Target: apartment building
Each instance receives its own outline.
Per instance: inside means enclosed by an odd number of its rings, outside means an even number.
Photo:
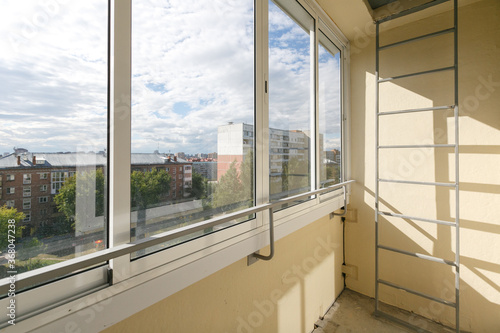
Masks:
[[[101,171],[107,173],[107,155],[103,152],[90,152],[42,153],[30,152],[24,148],[16,153],[8,154],[0,157],[0,206],[5,205],[25,214],[25,218],[21,225],[25,227],[23,231],[24,236],[28,236],[40,227],[57,223],[56,219],[63,216],[54,201],[54,196],[58,194],[65,181],[76,173]],[[192,163],[175,157],[156,152],[153,153],[132,154],[131,171],[147,172],[156,169],[161,169],[167,171],[171,177],[170,190],[168,194],[164,195],[162,201],[167,202],[175,200],[180,200],[190,195],[189,189],[192,185]],[[87,228],[87,232],[93,231]]]
[[[215,181],[217,180],[217,176],[218,162],[216,161],[194,161],[193,160],[192,165],[194,171],[200,174],[205,178],[210,181]]]

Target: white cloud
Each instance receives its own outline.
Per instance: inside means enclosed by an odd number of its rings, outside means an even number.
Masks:
[[[173,1],[169,3],[171,7],[153,7],[158,3],[143,1],[134,6],[133,27],[133,136],[132,151],[160,146],[161,150],[196,152],[210,152],[216,150],[217,127],[230,121],[237,122],[253,122],[254,107],[253,102],[253,53],[253,15],[252,0],[238,2],[238,6],[223,6],[221,1]],[[174,112],[174,106],[180,104],[187,106],[183,112]],[[139,134],[144,140],[134,140]],[[165,89],[152,89],[147,87],[162,87]]]
[[[133,0],[133,134],[132,151],[137,152],[151,152],[159,146],[161,151],[209,152],[216,151],[217,127],[231,121],[253,123],[254,107],[254,91],[253,0]],[[107,95],[107,0],[69,1],[65,0],[43,1],[3,1],[0,16],[0,133],[0,153],[11,150],[13,146],[25,147],[33,151],[75,151],[81,142],[102,150],[106,141]],[[308,130],[310,126],[310,74],[309,35],[276,7],[272,6],[269,16],[272,37],[270,49],[270,123],[272,127]],[[338,104],[339,94],[328,95],[328,104]]]
[[[269,114],[271,127],[281,129],[310,131],[312,120],[310,116],[311,100],[310,81],[311,66],[309,41],[310,36],[282,11],[275,6],[271,6],[270,17],[270,54],[269,59],[270,77],[270,106]]]
[[[324,53],[320,58],[319,67],[319,110],[320,132],[324,137],[324,150],[340,149],[341,145],[341,107],[340,84],[340,65],[338,57],[335,57],[328,53]]]
[[[86,1],[20,1],[11,0],[2,2],[2,11],[0,15],[0,75],[0,122],[1,152],[11,151],[13,146],[24,147],[34,151],[74,151],[84,142],[95,149],[104,149],[106,144],[107,56],[107,1],[100,0]]]

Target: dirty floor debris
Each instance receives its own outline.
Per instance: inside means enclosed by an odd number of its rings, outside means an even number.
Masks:
[[[323,319],[316,322],[313,333],[353,333],[364,332],[375,333],[379,332],[388,333],[415,333],[415,331],[385,319],[374,316],[374,299],[365,296],[348,289],[345,289]],[[384,305],[383,311],[407,321],[411,318],[413,323],[417,323],[427,331],[438,333],[453,333],[455,331],[431,321],[403,310],[390,306]]]

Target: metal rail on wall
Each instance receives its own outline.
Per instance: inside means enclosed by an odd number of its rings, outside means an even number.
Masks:
[[[421,332],[426,330],[384,312],[380,309],[380,295],[379,288],[381,284],[388,287],[397,289],[440,303],[455,309],[455,318],[456,332],[460,332],[460,239],[459,196],[459,125],[458,94],[458,0],[436,0],[425,4],[382,19],[375,22],[376,26],[376,113],[375,121],[376,125],[375,170],[376,177],[375,196],[375,315],[384,317]],[[381,179],[379,173],[380,156],[378,152],[382,149],[404,149],[407,148],[454,148],[455,176],[455,181],[450,183],[413,181],[389,179]],[[380,278],[380,250],[399,254],[439,263],[453,267],[455,272],[455,301],[450,301],[421,292]],[[445,110],[453,110],[455,131],[454,136],[455,144],[413,145],[398,145],[384,146],[380,145],[380,131],[379,118],[399,114],[404,114],[429,111],[442,111]],[[381,182],[398,183],[411,185],[455,188],[455,222],[445,221],[383,211],[379,208],[380,198],[379,186]],[[446,105],[423,108],[400,110],[380,112],[380,83],[406,78],[419,77],[429,74],[451,70],[454,74],[454,105]],[[442,225],[455,229],[455,257],[453,261],[421,253],[416,253],[384,245],[380,241],[380,216],[388,216],[405,220],[413,220]],[[380,78],[380,53],[387,49],[443,35],[453,33],[453,58],[454,64],[451,66],[385,78]],[[453,1],[453,27],[381,46],[380,41],[380,25],[397,18],[415,13],[435,5]],[[404,193],[401,193],[400,198],[404,197]]]
[[[268,211],[270,215],[270,221],[269,228],[271,253],[267,257],[258,253],[251,254],[256,258],[264,260],[270,260],[274,254],[274,236],[273,209],[290,203],[308,198],[312,196],[323,194],[342,188],[346,191],[346,186],[356,181],[349,180],[341,183],[275,201],[244,209],[236,212],[213,218],[208,220],[165,232],[152,236],[103,250],[66,261],[23,273],[16,276],[16,288],[19,290],[28,287],[48,282],[83,269],[87,269],[95,265],[106,263],[107,261],[172,240],[225,223],[263,211]],[[9,278],[0,279],[0,296],[8,293],[10,282]]]

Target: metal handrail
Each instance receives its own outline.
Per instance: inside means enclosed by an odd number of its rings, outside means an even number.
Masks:
[[[270,251],[269,255],[263,255],[258,252],[258,251],[251,254],[250,256],[252,256],[258,259],[267,261],[271,260],[274,256],[275,252],[274,231],[274,223],[273,208],[269,209],[269,226],[270,244],[269,242]]]
[[[321,189],[311,191],[275,201],[271,203],[267,203],[235,212],[169,231],[103,250],[66,261],[16,275],[16,289],[19,290],[26,287],[34,286],[38,284],[47,282],[53,279],[60,278],[66,275],[110,260],[116,258],[166,242],[199,231],[266,210],[272,211],[273,208],[309,197],[315,195],[326,193],[354,182],[354,180],[350,180]],[[11,282],[9,278],[0,279],[0,295],[7,294]]]

